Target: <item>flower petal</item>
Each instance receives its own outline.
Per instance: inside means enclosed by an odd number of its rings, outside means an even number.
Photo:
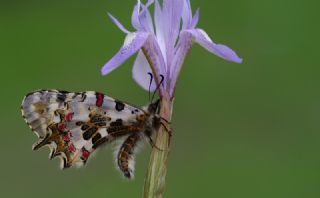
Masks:
[[[102,75],[106,75],[115,69],[124,62],[130,57],[138,51],[145,43],[150,34],[145,32],[135,32],[133,33],[129,33],[126,38],[123,46],[117,54],[110,60],[104,65],[101,71]]]
[[[145,56],[142,51],[140,51],[135,61],[132,72],[133,72],[133,78],[141,87],[147,91],[149,91],[150,79],[150,77],[148,73],[151,73],[152,75],[152,71],[148,62]],[[150,91],[154,91],[156,88],[156,84],[154,80],[153,79],[152,85],[151,83]]]
[[[200,29],[191,29],[189,30],[184,30],[187,32],[191,33],[193,36],[195,41],[210,52],[226,60],[238,63],[242,63],[242,59],[238,57],[238,56],[233,50],[226,46],[221,44],[217,44],[213,42],[204,30]]]
[[[164,60],[166,60],[166,52],[165,31],[164,26],[165,28],[163,21],[163,13],[160,5],[158,0],[156,0],[155,3],[155,9],[154,14],[155,12],[154,18],[156,30],[156,34],[157,40],[163,56]]]
[[[139,20],[139,16],[140,12],[141,4],[140,0],[138,0],[136,6],[135,4],[131,19],[132,26],[137,30],[140,30],[141,28],[140,22]]]
[[[196,11],[194,16],[192,20],[190,28],[194,29],[197,25],[199,20],[199,13],[200,15],[199,7]]]
[[[153,1],[155,0],[148,0],[146,4],[147,8],[148,7],[155,2]]]
[[[154,77],[158,80],[159,80],[159,75],[163,75],[166,78],[170,78],[167,74],[166,68],[166,64],[162,55],[162,53],[157,41],[154,35],[150,35],[148,39],[145,43],[143,47],[143,51],[148,60],[148,61],[150,65],[153,69],[152,69],[155,73],[155,75],[158,75]],[[169,81],[167,80],[165,79],[165,81]]]
[[[134,7],[133,14],[132,12],[131,22],[133,26],[136,30],[149,31],[154,32],[153,28],[152,19],[152,18],[148,9],[148,7],[154,3],[154,0],[148,0],[147,4],[145,5],[139,0],[138,0],[136,5]],[[143,15],[141,18],[143,19],[140,19],[140,18],[141,13]],[[142,8],[142,13],[140,12],[141,6]],[[144,10],[146,10],[145,13],[144,12],[143,14]]]
[[[192,11],[190,3],[190,0],[186,0],[184,3],[182,15],[182,19],[183,23],[182,29],[188,29],[191,23],[192,19]]]
[[[151,15],[148,9],[148,7],[142,4],[142,11],[139,15],[139,17],[138,17],[140,22],[141,28],[143,28],[144,31],[146,31],[154,33],[154,29]]]
[[[108,15],[114,24],[123,32],[127,34],[131,33],[117,20],[117,19],[109,13],[108,14]]]
[[[170,63],[173,58],[175,49],[175,45],[179,35],[180,29],[180,24],[185,0],[163,0],[162,16],[163,26],[162,26],[164,34],[164,41],[166,48],[166,62],[167,68],[169,68],[171,63]]]
[[[182,32],[179,37],[179,40],[176,47],[175,55],[172,62],[170,70],[170,79],[171,77],[170,84],[170,95],[173,95],[177,80],[183,65],[183,64],[188,52],[192,45],[193,37],[190,33],[186,32]]]

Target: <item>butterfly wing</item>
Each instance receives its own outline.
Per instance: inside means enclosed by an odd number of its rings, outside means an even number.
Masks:
[[[62,169],[68,167],[75,165],[81,165],[85,163],[92,152],[105,142],[109,142],[117,138],[135,133],[141,132],[144,126],[146,116],[144,111],[140,109],[121,102],[97,92],[89,92],[73,93],[64,91],[50,90],[41,90],[26,95],[22,103],[22,115],[29,126],[36,134],[40,140],[32,146],[35,151],[43,146],[48,146],[51,151],[49,158],[57,157],[61,158]]]

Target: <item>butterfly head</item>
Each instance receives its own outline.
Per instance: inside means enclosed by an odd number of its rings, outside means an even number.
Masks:
[[[159,99],[154,102],[148,105],[148,112],[151,114],[158,114],[160,110],[160,101]]]

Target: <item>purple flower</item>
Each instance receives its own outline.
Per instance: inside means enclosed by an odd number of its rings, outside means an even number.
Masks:
[[[233,50],[226,46],[221,44],[217,44],[212,41],[204,30],[196,28],[199,18],[199,10],[197,10],[193,16],[189,0],[163,0],[163,4],[161,7],[158,0],[149,0],[145,5],[138,0],[134,8],[132,16],[132,26],[137,30],[133,32],[128,31],[116,18],[109,14],[110,19],[118,26],[118,28],[127,34],[124,44],[118,53],[104,65],[101,71],[104,76],[111,72],[133,55],[138,52],[133,68],[133,77],[136,82],[148,91],[150,78],[147,72],[152,72],[158,84],[160,80],[159,76],[163,75],[164,79],[163,84],[160,88],[160,96],[166,96],[173,98],[176,83],[184,61],[187,54],[193,42],[195,42],[199,44],[210,52],[226,60],[238,63],[241,63],[242,61]],[[154,21],[148,9],[153,3],[155,7],[154,12]],[[155,81],[151,86],[151,91],[156,89]]]

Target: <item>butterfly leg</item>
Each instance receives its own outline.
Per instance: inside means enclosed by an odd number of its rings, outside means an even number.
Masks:
[[[172,128],[170,126],[171,122],[170,122],[164,118],[162,117],[160,117],[160,125],[164,127],[165,131],[167,132],[169,136],[169,140],[168,144],[170,145],[171,140],[172,136]]]
[[[148,130],[148,129],[144,131],[145,136],[148,138],[149,143],[153,149],[154,148],[155,148],[160,151],[164,151],[158,147],[155,143],[152,138],[152,130]]]
[[[164,150],[159,148],[154,142],[151,137],[152,136],[148,136],[148,138],[149,142],[153,149],[154,148],[155,148],[160,151],[164,151]]]
[[[172,130],[170,126],[171,123],[167,121],[163,122],[164,120],[162,117],[160,123],[162,125],[168,134],[169,134],[170,138],[172,137]]]
[[[160,120],[163,121],[168,124],[171,124],[171,122],[166,119],[162,117],[160,117]]]

